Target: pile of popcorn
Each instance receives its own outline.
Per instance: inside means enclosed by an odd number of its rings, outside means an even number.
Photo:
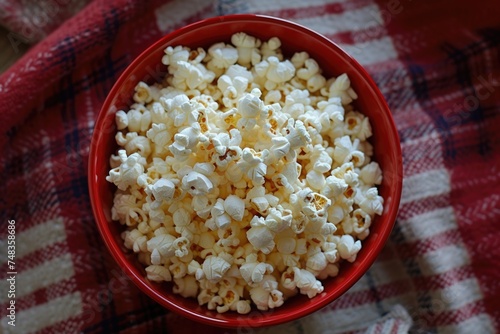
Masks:
[[[107,180],[117,186],[111,217],[128,227],[122,236],[126,247],[137,253],[150,281],[173,281],[173,291],[184,297],[196,297],[198,303],[220,313],[231,310],[243,314],[250,312],[252,305],[261,311],[281,306],[287,298],[299,293],[311,298],[323,292],[321,280],[338,275],[341,261],[353,262],[362,246],[361,241],[369,235],[371,221],[383,211],[383,200],[376,187],[383,179],[378,163],[371,160],[372,148],[367,139],[372,133],[368,118],[354,109],[351,103],[357,97],[346,74],[326,79],[316,61],[305,52],[297,52],[289,59],[284,58],[278,37],[263,41],[244,33],[235,33],[229,43],[217,43],[205,50],[179,46],[166,48],[161,62],[169,67],[164,82],[151,85],[140,82],[135,88],[134,102],[128,111],[119,110],[116,115],[118,152],[110,158],[111,168]]]

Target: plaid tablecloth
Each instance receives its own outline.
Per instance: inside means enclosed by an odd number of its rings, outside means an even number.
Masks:
[[[48,0],[40,3],[52,6],[44,15],[47,22],[33,20],[29,23],[42,39],[19,61],[0,77],[0,195],[0,333],[188,333],[198,331],[221,333],[232,331],[199,326],[167,311],[139,292],[112,260],[99,236],[90,207],[87,180],[87,164],[90,141],[96,116],[108,92],[120,73],[143,49],[167,32],[199,19],[231,13],[261,13],[286,18],[312,28],[332,39],[363,64],[378,84],[392,111],[400,135],[404,161],[404,189],[397,223],[387,246],[367,274],[345,295],[327,307],[305,318],[269,329],[234,331],[247,333],[493,333],[500,330],[500,58],[500,7],[497,1],[489,1],[341,0],[192,0],[156,1],[122,0],[95,0],[61,25],[76,1]],[[9,225],[15,225],[16,240],[15,328],[9,324],[10,287],[7,249]],[[9,24],[15,37],[23,34],[18,2],[3,0],[0,4],[0,23]]]

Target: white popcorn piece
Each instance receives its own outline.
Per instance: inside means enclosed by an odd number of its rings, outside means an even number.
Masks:
[[[350,81],[346,73],[344,73],[335,79],[329,88],[329,94],[328,92],[329,97],[340,97],[343,105],[346,105],[350,103],[354,100],[357,99],[357,95],[354,90],[350,86]]]
[[[328,278],[329,277],[335,277],[337,276],[339,272],[339,268],[338,264],[334,263],[328,263],[326,267],[317,275],[317,279],[323,280]]]
[[[319,219],[320,220],[326,220],[327,213],[328,209],[331,204],[331,200],[324,196],[318,193],[314,192],[310,188],[306,188],[295,194],[302,205],[302,212],[311,220]]]
[[[238,59],[238,53],[237,49],[230,45],[223,43],[216,43],[211,46],[208,50],[208,54],[212,57],[207,64],[208,68],[213,69],[211,68],[225,69],[232,65],[236,63]]]
[[[361,234],[370,227],[371,223],[371,216],[367,213],[361,209],[357,209],[352,213],[353,223],[353,230],[357,235]]]
[[[182,187],[193,196],[200,195],[205,195],[211,192],[214,188],[212,182],[204,175],[200,173],[195,171],[191,171],[182,178]]]
[[[180,261],[175,257],[173,257],[174,263],[173,263],[168,267],[174,279],[177,279],[185,277],[187,273],[187,268],[186,264]]]
[[[300,289],[300,293],[307,295],[310,299],[320,293],[322,293],[324,289],[320,281],[318,281],[312,273],[306,270],[295,267],[293,270],[294,274],[295,286]]]
[[[311,142],[311,138],[304,125],[302,121],[299,120],[295,121],[291,118],[289,118],[287,126],[285,131],[287,132],[286,138],[290,144],[290,149],[296,149],[301,147]]]
[[[175,158],[181,161],[185,161],[191,153],[193,148],[197,145],[200,140],[204,140],[204,138],[201,134],[201,128],[198,122],[191,124],[191,126],[187,127],[180,132],[174,135],[174,143],[168,146],[169,150],[173,153]]]
[[[354,262],[357,256],[357,254],[361,248],[361,243],[358,239],[356,242],[351,235],[346,234],[341,236],[337,244],[337,247],[340,257],[350,262]]]
[[[211,210],[211,215],[217,229],[224,229],[228,228],[231,222],[231,218],[225,211],[224,204],[224,200],[220,198],[219,197]],[[206,222],[209,224],[211,223]]]
[[[200,64],[193,64],[189,62],[183,61],[178,61],[176,64],[177,69],[172,73],[173,75],[169,81],[170,84],[176,88],[184,90],[203,89],[208,83],[212,82],[215,77],[215,73],[209,70]]]
[[[167,282],[172,280],[172,277],[168,269],[163,266],[159,265],[151,265],[147,267],[146,268],[147,279],[151,281],[158,282],[167,281]]]
[[[348,135],[343,137],[335,139],[334,159],[338,164],[342,164],[348,162],[352,162],[356,166],[361,166],[363,163],[365,158],[363,153],[357,149],[359,144],[359,139],[355,139],[353,143]]]
[[[134,101],[138,103],[143,103],[143,104],[151,102],[154,98],[154,95],[152,91],[152,86],[147,85],[146,83],[141,81],[136,85],[135,89],[135,93],[133,96]]]
[[[246,233],[248,240],[256,250],[260,250],[265,254],[269,254],[275,246],[274,237],[275,233],[269,229],[264,218],[260,217],[254,216],[250,223],[251,227]]]
[[[118,110],[115,116],[115,120],[117,127],[118,130],[122,130],[128,127],[128,117],[126,112],[122,110]]]
[[[242,221],[245,211],[245,204],[243,200],[237,196],[233,195],[229,195],[224,201],[224,209],[230,217],[236,221]]]
[[[260,45],[260,41],[258,39],[243,32],[240,32],[232,35],[231,40],[232,44],[237,48],[238,54],[238,62],[240,65],[247,66],[252,62],[252,55]]]
[[[177,238],[169,234],[162,234],[153,237],[147,241],[147,251],[152,252],[155,250],[159,253],[161,257],[165,258],[169,258],[175,254],[174,242]]]
[[[374,162],[370,162],[370,163],[362,167],[359,174],[360,178],[363,182],[364,184],[373,185],[380,185],[382,182],[382,172],[378,163]]]
[[[170,68],[176,68],[176,64],[180,61],[188,61],[189,57],[189,53],[190,53],[188,48],[180,46],[172,47],[173,46],[168,46],[164,51],[164,55],[162,59],[162,63],[165,65],[170,65]]]
[[[268,58],[273,56],[277,58],[282,58],[281,52],[279,49],[281,45],[281,43],[280,39],[276,37],[273,37],[263,43],[260,49],[261,52],[264,59],[268,59]]]
[[[234,310],[239,314],[246,314],[250,313],[251,310],[250,301],[244,300],[238,300],[234,305]]]
[[[372,216],[376,214],[381,215],[383,211],[383,199],[380,195],[379,197],[377,188],[372,187],[368,189],[364,194],[364,198],[359,204],[360,208],[365,212]]]
[[[181,278],[174,278],[173,281],[174,281],[173,292],[178,294],[186,298],[192,297],[196,297],[198,293],[199,286],[196,280],[193,276],[185,276]]]
[[[311,272],[316,274],[316,275],[324,269],[325,269],[328,263],[327,259],[325,255],[322,251],[320,247],[316,246],[314,246],[309,248],[308,253],[306,264],[306,269]]]
[[[158,208],[164,201],[169,202],[173,199],[175,192],[175,185],[172,181],[165,179],[159,179],[153,184],[147,186],[145,190],[148,195],[154,197],[153,202],[151,206],[152,209]]]
[[[236,309],[236,305],[240,299],[240,296],[236,289],[228,287],[221,287],[223,288],[219,289],[218,294],[221,298],[222,299],[219,306],[216,307],[217,312],[220,313],[224,313],[230,310],[234,310]]]
[[[212,255],[206,257],[203,263],[202,268],[206,279],[212,282],[217,282],[221,280],[226,272],[231,268],[231,264],[221,257]]]
[[[261,118],[265,118],[267,110],[264,107],[264,102],[260,98],[262,92],[258,89],[253,89],[251,92],[246,94],[238,100],[237,107],[237,112],[242,117],[238,120],[237,125],[240,130],[250,130],[254,128],[257,123],[257,120]]]
[[[245,175],[252,181],[254,185],[262,185],[265,181],[264,177],[267,171],[267,165],[263,162],[267,157],[270,151],[266,150],[261,152],[257,152],[250,148],[247,147],[243,149],[241,156],[241,160],[237,162],[237,164]]]
[[[140,160],[144,158],[142,158],[139,153],[134,153],[129,156],[128,157],[125,150],[119,150],[118,153],[121,163],[119,167],[110,170],[109,174],[106,178],[106,180],[113,183],[121,190],[126,190],[130,186],[136,184],[138,178],[144,171],[144,167]]]
[[[293,78],[295,72],[295,68],[289,60],[281,61],[275,56],[271,56],[266,59],[269,64],[268,68],[266,72],[266,77],[268,80],[265,85],[266,90],[271,90],[277,87],[277,85],[285,82]]]
[[[122,234],[122,238],[124,239],[124,243],[125,245],[128,249],[132,249],[135,253],[143,252],[147,250],[147,243],[148,241],[146,236],[141,233],[138,229],[132,229],[134,230],[126,231]]]
[[[260,283],[263,279],[265,274],[273,273],[273,268],[270,264],[258,261],[256,254],[251,254],[246,257],[245,262],[241,265],[239,269],[242,277],[249,285],[253,285],[255,283]]]
[[[126,113],[127,121],[126,121],[121,113],[119,117],[120,127],[124,126],[126,122],[127,127],[130,132],[145,132],[149,127],[151,123],[151,116],[150,111],[146,109],[143,105],[139,104],[132,105],[130,110]]]
[[[185,237],[180,237],[176,239],[175,239],[173,243],[174,252],[175,256],[179,257],[180,258],[185,256],[188,255],[189,251],[190,241]]]
[[[158,123],[160,124],[153,123],[151,127],[146,134],[147,136],[155,145],[156,152],[159,154],[163,153],[173,137],[171,133],[167,129],[167,125],[164,123]]]

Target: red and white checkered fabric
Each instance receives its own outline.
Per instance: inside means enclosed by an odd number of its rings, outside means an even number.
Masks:
[[[497,1],[483,1],[480,6],[465,0],[421,2],[408,0],[310,0],[200,0],[184,1],[94,0],[38,43],[19,61],[0,77],[0,173],[3,177],[0,187],[0,253],[0,332],[5,333],[189,333],[203,330],[208,333],[233,332],[197,325],[169,312],[139,292],[112,260],[98,234],[90,206],[86,173],[90,139],[97,114],[108,92],[120,73],[147,46],[169,31],[203,18],[232,13],[261,13],[285,18],[307,26],[331,38],[363,64],[375,80],[389,103],[400,135],[404,161],[404,188],[398,220],[389,242],[369,272],[346,294],[325,308],[300,320],[268,329],[243,330],[250,333],[491,333],[500,331],[500,226],[500,27]],[[16,220],[16,328],[7,324],[7,221]],[[20,8],[15,1],[2,0],[0,4],[2,23],[20,22],[13,9]],[[10,25],[20,33],[23,26]]]

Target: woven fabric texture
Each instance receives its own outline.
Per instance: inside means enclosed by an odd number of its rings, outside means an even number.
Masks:
[[[452,1],[296,0],[183,0],[161,1],[118,0],[77,1],[45,1],[65,7],[68,3],[78,3],[78,13],[60,10],[60,15],[47,15],[43,25],[37,25],[35,12],[30,22],[24,22],[18,2],[2,0],[0,21],[21,35],[25,26],[37,30],[34,39],[39,40],[22,59],[0,76],[0,172],[2,176],[0,208],[0,333],[187,333],[203,331],[211,333],[493,333],[500,330],[500,249],[497,245],[500,235],[500,28],[497,1],[483,1],[480,7],[463,0]],[[373,266],[346,294],[320,311],[293,322],[268,329],[225,330],[198,325],[169,312],[140,292],[112,260],[99,235],[90,206],[87,179],[88,154],[94,123],[104,99],[119,75],[138,54],[165,33],[200,19],[234,13],[260,13],[288,19],[318,31],[337,43],[361,63],[375,80],[390,106],[400,136],[404,163],[404,188],[397,222],[389,241]],[[7,248],[9,220],[16,220],[16,327],[9,325],[8,268]]]

